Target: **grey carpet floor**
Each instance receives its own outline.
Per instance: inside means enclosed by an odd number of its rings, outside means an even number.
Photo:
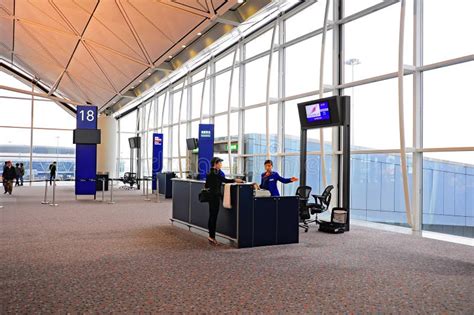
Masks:
[[[361,227],[354,226],[350,232],[342,235],[333,235],[317,232],[314,228],[307,233],[301,233],[300,244],[246,249],[236,249],[226,246],[210,247],[204,237],[171,225],[169,221],[171,206],[169,200],[158,204],[144,201],[140,193],[116,190],[116,204],[110,205],[88,200],[74,201],[72,187],[58,186],[58,207],[40,206],[43,189],[39,187],[19,187],[12,196],[2,196],[0,203],[5,206],[0,211],[0,314],[13,313],[231,313],[410,313],[474,314],[474,251],[472,247]]]

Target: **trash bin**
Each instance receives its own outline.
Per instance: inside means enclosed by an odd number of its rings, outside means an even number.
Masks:
[[[102,187],[103,187],[102,179],[106,180],[105,181],[105,191],[108,191],[109,172],[98,172],[96,175],[96,191],[102,191]]]

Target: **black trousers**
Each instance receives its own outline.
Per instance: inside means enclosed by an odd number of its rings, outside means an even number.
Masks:
[[[50,174],[50,180],[49,178],[50,185],[52,185],[52,181],[55,180],[56,176],[56,174]]]
[[[215,238],[216,230],[217,219],[220,206],[220,202],[221,198],[217,196],[212,198],[209,203],[209,218],[208,223],[209,237],[214,238]]]

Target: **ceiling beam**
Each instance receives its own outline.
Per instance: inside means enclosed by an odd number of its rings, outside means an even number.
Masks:
[[[49,99],[53,101],[65,103],[73,105],[83,105],[83,102],[73,101],[75,100],[70,100],[54,96],[49,95],[45,93],[40,93],[34,92],[27,90],[20,89],[2,85],[0,85],[0,90],[6,90],[18,93],[23,94],[39,97]]]
[[[159,3],[178,9],[195,15],[209,19],[211,19],[211,14],[185,5],[169,0],[158,0]]]

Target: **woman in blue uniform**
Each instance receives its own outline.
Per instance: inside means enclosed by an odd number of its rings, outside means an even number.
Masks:
[[[273,162],[270,160],[266,160],[264,164],[265,168],[265,172],[261,174],[261,184],[259,188],[269,190],[272,196],[280,196],[277,186],[277,182],[279,181],[285,184],[297,181],[299,179],[295,177],[287,178],[282,177],[276,172],[272,171],[273,166]]]

